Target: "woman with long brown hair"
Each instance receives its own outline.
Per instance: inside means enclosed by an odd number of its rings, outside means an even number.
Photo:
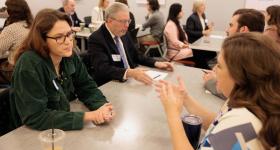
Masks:
[[[9,15],[5,23],[4,28],[0,34],[0,58],[4,57],[4,58],[8,57],[8,61],[1,61],[0,63],[0,67],[1,71],[0,74],[3,76],[0,76],[0,82],[2,83],[6,83],[10,82],[13,66],[13,60],[14,52],[19,46],[26,37],[29,31],[29,29],[33,20],[33,17],[26,1],[24,0],[7,0],[5,4],[6,4],[7,8],[7,12]]]
[[[165,26],[164,31],[164,35],[166,39],[167,45],[167,58],[169,58],[169,60],[181,60],[187,58],[189,58],[193,56],[192,51],[193,50],[189,48],[188,41],[188,37],[184,30],[182,28],[180,24],[180,20],[183,16],[183,14],[182,5],[178,3],[175,3],[170,6],[170,7],[166,25]]]
[[[184,82],[179,78],[179,85],[175,85],[165,81],[162,81],[157,84],[157,90],[160,94],[161,101],[164,106],[172,136],[173,146],[175,150],[193,149],[185,134],[180,115],[183,104],[189,113],[202,117],[203,123],[203,128],[207,130],[206,134],[201,143],[198,149],[219,149],[218,147],[225,149],[232,149],[240,147],[247,147],[244,149],[249,149],[260,150],[264,149],[268,150],[272,148],[280,149],[280,93],[280,51],[275,43],[270,39],[259,33],[242,33],[231,36],[224,41],[220,55],[218,57],[218,63],[215,69],[217,77],[217,87],[228,99],[225,104],[221,109],[219,114],[211,112],[201,105],[188,94],[184,86]],[[241,133],[243,140],[239,140],[236,133]]]
[[[273,6],[269,6],[266,10],[266,14],[265,16],[266,22],[266,26],[264,32],[264,34],[271,38],[280,46],[280,5],[271,5]]]
[[[12,93],[10,99],[13,125],[12,128],[14,128],[24,124],[32,128],[40,130],[51,128],[57,128],[65,130],[75,130],[83,128],[84,122],[93,122],[97,124],[108,122],[112,119],[113,109],[112,105],[108,102],[103,94],[97,87],[95,81],[91,78],[82,62],[73,51],[73,45],[74,33],[71,28],[72,23],[69,17],[64,13],[50,9],[44,9],[39,12],[34,20],[27,38],[23,43],[21,47],[17,52],[15,58],[16,63],[12,79]],[[70,101],[77,98],[89,108],[90,112],[70,112]]]

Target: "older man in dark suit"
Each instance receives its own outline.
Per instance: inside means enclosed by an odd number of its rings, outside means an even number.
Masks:
[[[63,7],[59,8],[59,11],[64,12],[69,16],[72,22],[73,28],[72,26],[72,30],[76,31],[76,32],[80,31],[79,24],[82,22],[78,17],[75,11],[76,4],[75,0],[64,0],[62,1]]]
[[[131,39],[131,38],[127,32],[129,24],[131,21],[129,15],[129,11],[127,6],[121,3],[115,2],[110,7],[106,9],[105,16],[105,23],[95,32],[90,36],[89,41],[89,52],[91,56],[92,64],[94,71],[93,75],[99,86],[111,80],[115,80],[124,81],[129,78],[133,78],[137,80],[146,84],[152,84],[152,80],[145,72],[145,70],[139,68],[135,68],[139,64],[157,68],[169,70],[173,70],[173,66],[168,62],[160,62],[150,58],[144,56],[139,54],[138,53]]]

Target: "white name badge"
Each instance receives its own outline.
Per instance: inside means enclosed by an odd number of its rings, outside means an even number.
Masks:
[[[121,60],[121,56],[117,54],[112,54],[112,57],[113,61],[118,62],[122,61]]]

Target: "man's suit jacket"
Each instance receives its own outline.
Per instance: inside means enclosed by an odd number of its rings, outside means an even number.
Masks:
[[[123,65],[122,61],[117,61],[113,59],[112,55],[119,55],[117,48],[113,39],[110,33],[104,24],[89,37],[89,54],[91,57],[91,64],[93,67],[93,76],[98,85],[103,84],[111,80],[116,80],[123,81],[123,77],[126,70]],[[145,65],[150,67],[154,67],[155,60],[151,58],[146,57],[138,53],[138,52],[131,39],[129,34],[125,34],[125,35],[121,37],[122,42],[126,53],[127,59],[131,68],[135,68],[138,64]]]
[[[199,38],[203,36],[202,32],[203,30],[202,25],[200,21],[199,17],[197,13],[193,13],[187,20],[186,24],[186,28],[185,30],[188,36],[189,43],[192,43],[199,39]],[[208,29],[208,27],[206,23],[207,22],[204,22],[205,24],[206,29]],[[203,14],[204,21],[206,19],[205,14]]]
[[[71,18],[73,25],[71,26],[77,27],[81,26],[79,24],[82,22],[78,17],[75,11],[73,15],[72,13],[70,20]],[[62,7],[58,9],[59,11],[64,12],[65,12],[64,8]]]

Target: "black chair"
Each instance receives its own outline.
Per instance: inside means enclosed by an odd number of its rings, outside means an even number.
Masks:
[[[91,22],[91,16],[87,16],[85,17],[84,18],[85,26],[88,27],[88,26]]]
[[[133,42],[137,43],[137,34],[139,30],[139,28],[136,28],[130,31],[129,32],[131,37],[133,41]]]
[[[11,116],[10,111],[11,113],[10,108],[10,103],[9,99],[10,93],[10,88],[7,88],[0,92],[0,136],[1,136],[9,132],[10,130],[11,132],[10,125],[10,114]]]

